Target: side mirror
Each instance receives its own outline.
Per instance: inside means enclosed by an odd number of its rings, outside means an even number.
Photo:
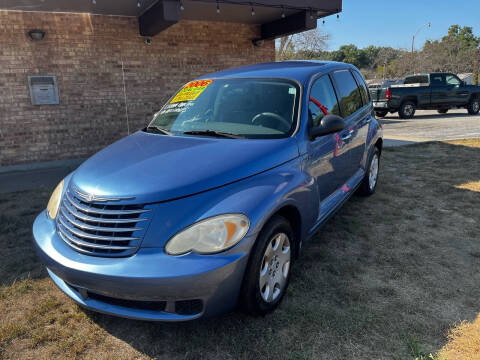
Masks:
[[[310,129],[310,137],[312,140],[318,137],[337,132],[344,129],[346,125],[344,119],[337,115],[330,114],[323,117],[321,121],[319,126],[314,127]]]

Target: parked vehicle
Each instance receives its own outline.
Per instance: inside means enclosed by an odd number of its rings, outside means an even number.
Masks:
[[[430,74],[418,74],[405,77],[404,85],[394,85],[379,91],[370,91],[374,104],[375,112],[378,117],[383,117],[389,112],[393,113],[397,112],[401,118],[408,119],[413,117],[417,109],[429,110],[430,109],[435,109],[441,114],[446,114],[450,108],[466,108],[469,114],[474,115],[480,111],[480,86],[467,85],[455,75],[450,73],[432,73]]]
[[[377,99],[379,95],[392,85],[398,85],[403,84],[404,79],[385,79],[380,82],[376,83],[371,83],[368,87],[369,92],[372,99]],[[379,117],[384,117],[388,113],[386,113],[382,110],[380,111],[376,111],[376,115]]]
[[[356,191],[363,195],[371,195],[376,189],[382,145],[382,129],[374,117],[373,106],[361,74],[354,66],[342,63],[295,61],[254,65],[207,75],[187,84],[163,106],[146,128],[118,141],[94,155],[61,182],[54,191],[46,209],[36,219],[33,229],[36,246],[50,276],[59,288],[79,304],[92,310],[124,317],[147,320],[180,321],[215,315],[234,309],[238,303],[250,314],[265,314],[275,309],[286,292],[292,267],[305,241]]]

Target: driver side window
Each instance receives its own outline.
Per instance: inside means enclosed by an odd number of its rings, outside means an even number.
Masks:
[[[309,120],[312,127],[319,126],[322,119],[325,115],[330,114],[340,115],[340,113],[337,98],[331,81],[329,75],[324,75],[316,80],[311,89],[309,97]]]
[[[460,85],[461,81],[455,75],[451,74],[447,74],[446,77],[446,81],[448,85]]]

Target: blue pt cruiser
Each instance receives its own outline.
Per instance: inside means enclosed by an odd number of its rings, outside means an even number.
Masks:
[[[124,317],[147,320],[176,321],[189,320],[230,311],[239,305],[249,314],[262,315],[275,309],[286,292],[292,267],[305,241],[354,193],[369,195],[375,191],[382,148],[382,130],[375,118],[372,103],[361,73],[352,65],[329,62],[291,61],[247,66],[206,75],[186,84],[163,106],[146,128],[120,140],[94,155],[61,182],[54,191],[45,211],[38,216],[33,226],[34,239],[39,254],[55,284],[77,303],[91,310]]]

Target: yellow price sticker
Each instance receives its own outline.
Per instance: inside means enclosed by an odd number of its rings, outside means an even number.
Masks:
[[[188,101],[193,101],[215,80],[200,80],[196,81],[193,81],[185,85],[176,95],[170,102],[171,103],[183,102]]]

